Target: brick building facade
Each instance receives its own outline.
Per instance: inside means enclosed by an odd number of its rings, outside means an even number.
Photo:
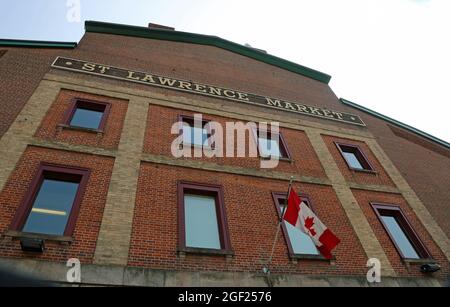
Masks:
[[[286,227],[276,241],[270,276],[274,285],[366,286],[367,260],[374,257],[381,261],[382,285],[446,285],[450,272],[449,218],[450,144],[336,96],[328,85],[328,75],[219,38],[152,27],[146,28],[86,21],[86,32],[79,44],[0,40],[0,106],[0,263],[61,283],[66,282],[66,260],[77,257],[82,263],[81,283],[87,285],[194,286],[267,286],[267,278],[262,272],[269,258],[277,227],[279,212],[275,195],[284,195],[292,175],[295,189],[308,199],[315,213],[342,240],[329,261],[316,254],[294,253]],[[224,125],[228,122],[278,122],[288,157],[280,160],[276,169],[260,168],[261,157],[218,157],[176,158],[171,154],[172,125],[184,117],[189,118],[196,114]],[[184,197],[197,192],[204,196],[214,195],[221,248],[194,248],[185,241],[187,226]],[[71,207],[64,212],[37,207],[38,197],[46,179],[79,184]],[[68,217],[60,234],[26,231],[27,227],[42,227],[29,221],[32,214]],[[418,257],[409,257],[385,218],[394,217]],[[72,124],[78,110],[87,110],[102,117],[95,128]],[[43,252],[24,251],[23,243],[45,243]],[[306,112],[293,112],[284,101],[313,107]],[[264,105],[252,104],[247,97],[278,97]],[[428,263],[439,264],[440,271],[423,274],[421,267]],[[344,157],[347,152],[359,161],[361,170]],[[221,95],[207,95],[207,86],[214,86]],[[157,84],[158,76],[171,79],[174,83]],[[246,137],[247,145],[256,139],[251,132]]]

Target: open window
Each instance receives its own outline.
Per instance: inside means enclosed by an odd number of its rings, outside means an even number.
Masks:
[[[346,144],[335,142],[336,145],[343,158],[350,169],[358,171],[365,171],[374,172],[374,169],[360,147],[356,145]]]

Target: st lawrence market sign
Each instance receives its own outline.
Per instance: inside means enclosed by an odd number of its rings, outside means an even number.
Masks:
[[[361,126],[365,126],[364,122],[356,115],[326,109],[283,100],[239,91],[220,87],[202,84],[190,81],[182,80],[169,77],[161,76],[155,74],[123,69],[105,65],[62,57],[57,57],[51,66],[55,68],[90,74],[110,78],[165,88],[207,96],[230,100],[253,105],[281,110],[325,119],[338,121]]]

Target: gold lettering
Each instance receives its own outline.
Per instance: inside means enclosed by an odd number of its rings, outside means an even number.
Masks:
[[[296,104],[296,105],[298,109],[298,111],[306,113],[310,113],[309,112],[306,106],[302,105],[300,105]]]
[[[343,120],[343,117],[342,113],[336,112],[331,112],[339,118],[337,119]]]
[[[192,90],[191,86],[193,85],[189,82],[179,81],[179,85],[178,87],[182,89],[185,89]]]
[[[141,81],[153,83],[155,83],[155,81],[152,75],[146,74],[145,76]]]
[[[322,116],[323,114],[319,112],[321,110],[315,107],[310,107],[310,111],[312,115],[313,114],[317,115]]]
[[[285,108],[287,109],[288,108],[292,110],[295,110],[294,106],[290,103],[289,102],[285,102]]]
[[[196,92],[197,91],[206,93],[206,87],[202,85],[196,84],[194,84]]]
[[[231,98],[235,98],[235,94],[236,94],[234,91],[230,90],[224,90],[223,92],[225,96]]]
[[[177,80],[172,79],[163,77],[158,77],[159,80],[162,85],[174,86],[174,85]]]
[[[334,118],[334,116],[333,116],[331,111],[325,109],[323,110],[322,111],[324,116],[332,118]]]
[[[130,79],[135,80],[139,80],[141,79],[137,76],[134,76],[134,72],[132,71],[128,71],[128,75],[127,78]]]
[[[209,87],[209,93],[212,94],[220,96],[222,95],[221,91],[223,91],[219,88],[211,87]]]
[[[95,66],[97,65],[94,64],[86,63],[82,66],[82,70],[90,71],[94,71],[95,70]]]
[[[277,107],[282,108],[282,106],[280,100],[275,100],[275,101],[270,98],[268,98],[266,97],[267,104],[272,106],[276,106]]]
[[[103,74],[105,73],[105,71],[110,69],[110,67],[99,65],[100,69],[101,67],[100,73]]]
[[[238,99],[246,101],[249,101],[248,95],[243,93],[237,92],[238,96]]]

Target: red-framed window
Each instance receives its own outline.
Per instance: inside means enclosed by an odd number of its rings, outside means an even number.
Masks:
[[[110,103],[83,99],[75,98],[72,103],[65,117],[64,122],[65,125],[73,127],[88,129],[103,131],[105,127],[108,116],[109,115],[111,106]]]
[[[349,168],[350,169],[358,171],[365,171],[374,172],[374,169],[369,160],[360,147],[356,145],[351,144],[347,144],[336,142],[335,143],[344,160]]]
[[[90,173],[89,169],[62,166],[44,163],[41,163],[37,172],[12,222],[10,229],[23,232],[60,236],[72,236],[75,226],[81,203],[87,184]]]
[[[178,184],[178,211],[179,233],[179,247],[181,250],[192,249],[200,249],[205,250],[231,252],[231,247],[224,204],[223,190],[221,186],[215,185],[210,185],[180,181]]]
[[[400,256],[404,259],[429,259],[431,258],[430,254],[399,206],[390,204],[376,203],[370,203],[378,218],[388,235]]]
[[[211,121],[206,119],[202,119],[201,123],[195,123],[195,119],[193,116],[179,115],[179,122],[181,123],[180,132],[183,138],[182,145],[200,147],[211,148],[215,145],[208,142],[208,141],[212,134],[210,128],[206,125]]]
[[[283,233],[288,247],[289,253],[292,256],[313,256],[318,258],[322,258],[313,241],[309,236],[285,221],[283,221],[282,226]],[[279,219],[283,213],[286,205],[286,193],[272,193],[273,198],[278,215]],[[299,194],[301,200],[312,210],[314,210],[312,203],[309,197],[305,194]]]
[[[258,146],[257,147],[259,156],[264,158],[277,157],[283,159],[292,159],[286,142],[281,132],[274,134],[269,129],[265,130],[264,129],[265,133],[260,133],[263,131],[260,129],[254,129],[253,132],[254,137],[257,142]]]

